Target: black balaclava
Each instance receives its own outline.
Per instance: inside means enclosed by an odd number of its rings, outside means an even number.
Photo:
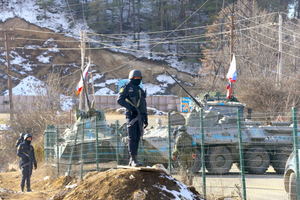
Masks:
[[[30,145],[31,143],[32,142],[26,139],[25,142],[26,144]]]
[[[141,79],[131,79],[130,81],[132,84],[137,86],[140,85],[141,81]]]

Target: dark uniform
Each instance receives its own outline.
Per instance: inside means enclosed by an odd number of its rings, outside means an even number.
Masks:
[[[192,185],[192,174],[191,169],[194,163],[193,157],[191,156],[195,156],[196,152],[196,144],[193,140],[192,136],[186,132],[186,126],[182,126],[178,129],[180,134],[179,135],[176,140],[172,154],[173,158],[177,157],[179,166],[182,173],[184,173],[185,178],[187,178],[189,182],[188,182],[184,179],[183,183],[184,182],[185,182],[190,185]]]
[[[19,137],[15,144],[16,148],[17,147],[22,143],[23,143],[24,139],[25,134],[26,135],[25,133],[21,133],[20,135],[20,139]]]
[[[24,142],[22,143],[18,146],[17,155],[21,158],[21,162],[20,162],[22,173],[21,185],[21,189],[22,193],[24,190],[25,182],[26,180],[27,191],[29,192],[31,191],[30,184],[30,178],[32,173],[33,165],[34,165],[35,170],[37,167],[37,163],[35,157],[34,149],[32,145],[30,144],[31,142],[32,141],[27,138],[31,138],[33,137],[29,134],[26,134],[24,138]]]
[[[128,149],[131,157],[129,164],[131,166],[138,166],[142,165],[138,163],[137,158],[138,149],[140,138],[143,132],[143,128],[146,128],[148,124],[147,109],[146,98],[146,94],[144,90],[139,87],[141,81],[142,75],[139,70],[132,70],[129,75],[129,79],[130,79],[129,83],[125,84],[120,90],[118,100],[117,99],[118,104],[126,108],[126,113],[125,113],[127,121],[127,129],[129,138],[129,142]],[[140,77],[140,79],[135,79],[135,77]]]

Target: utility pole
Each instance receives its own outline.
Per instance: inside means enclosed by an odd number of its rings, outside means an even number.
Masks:
[[[282,25],[283,23],[282,14],[279,14],[279,47],[278,58],[277,73],[277,77],[276,81],[278,85],[279,84],[281,83],[282,75],[281,77],[282,71]]]
[[[80,31],[81,48],[81,70],[80,77],[82,77],[82,74],[84,70],[85,54],[85,31]],[[84,89],[85,89],[83,86],[82,90],[79,95],[79,109],[85,108],[84,103],[85,102],[84,97],[84,91],[85,93]],[[84,82],[83,83],[84,85]]]
[[[231,17],[230,32],[230,60],[231,62],[233,58],[234,42],[234,18],[233,13]]]
[[[14,118],[13,100],[12,87],[11,74],[10,57],[10,49],[8,33],[9,32],[13,31],[14,30],[9,30],[3,29],[5,30],[0,30],[0,31],[4,33],[5,47],[6,54],[7,66],[8,85],[9,92],[9,96],[10,114],[10,123],[12,123]]]

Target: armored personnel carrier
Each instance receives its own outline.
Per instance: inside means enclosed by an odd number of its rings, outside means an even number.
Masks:
[[[44,133],[45,137],[45,160],[51,158],[58,158],[60,162],[73,163],[97,163],[95,162],[106,163],[118,160],[121,165],[129,162],[129,157],[126,145],[122,139],[122,135],[119,134],[122,127],[116,127],[116,125],[109,126],[106,124],[105,113],[100,109],[95,110],[93,102],[91,106],[87,111],[77,110],[75,114],[76,122],[64,130],[64,133],[59,134],[57,129],[53,126],[48,126]],[[117,128],[118,131],[114,130]]]
[[[262,126],[260,122],[245,120],[244,115],[245,104],[241,103],[235,98],[227,99],[218,93],[204,95],[202,98],[197,98],[198,102],[203,108],[203,122],[205,153],[205,166],[209,173],[216,174],[223,174],[228,173],[234,162],[239,166],[238,130],[237,121],[237,109],[240,110],[242,122],[241,123],[245,171],[252,174],[264,174],[271,165],[278,174],[283,174],[286,161],[292,150],[293,144],[292,136],[293,128],[290,123],[284,122],[274,122],[270,125]],[[194,106],[192,110],[186,118],[186,121],[181,123],[186,125],[188,130],[187,132],[192,135],[197,144],[198,150],[194,166],[192,171],[197,172],[201,169],[201,143],[200,120],[199,106]],[[161,127],[158,129],[151,130],[144,135],[144,140],[148,141],[154,148],[160,150],[163,155],[167,158],[169,154],[165,147],[168,139],[168,127]],[[172,135],[172,145],[176,137]],[[172,126],[172,131],[177,127]]]

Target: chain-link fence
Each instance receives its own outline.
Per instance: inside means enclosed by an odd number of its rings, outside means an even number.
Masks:
[[[201,110],[193,111],[187,115],[176,113],[170,113],[162,119],[156,119],[156,125],[152,121],[152,126],[145,131],[141,140],[138,154],[139,162],[147,166],[162,164],[176,177],[185,181],[184,177],[188,178],[187,184],[191,184],[208,199],[216,199],[222,197],[226,197],[234,199],[286,199],[290,196],[297,200],[298,173],[299,168],[295,163],[285,174],[285,163],[292,152],[299,154],[294,150],[298,143],[297,115],[296,110],[290,113],[284,113],[272,121],[272,113],[257,114],[245,117],[242,109],[227,111],[225,116],[224,111]],[[118,119],[109,125],[105,120],[94,117],[81,120],[70,126],[63,125],[55,126],[48,126],[44,133],[45,143],[45,161],[55,166],[57,176],[62,175],[72,175],[82,178],[88,171],[100,171],[115,168],[119,165],[128,165],[129,160],[127,130],[126,124],[120,123]],[[178,127],[185,125],[187,133],[192,136],[193,142],[177,148],[182,148],[184,153],[174,156],[175,147],[179,137],[184,132]],[[180,170],[182,166],[191,166],[186,169]]]

